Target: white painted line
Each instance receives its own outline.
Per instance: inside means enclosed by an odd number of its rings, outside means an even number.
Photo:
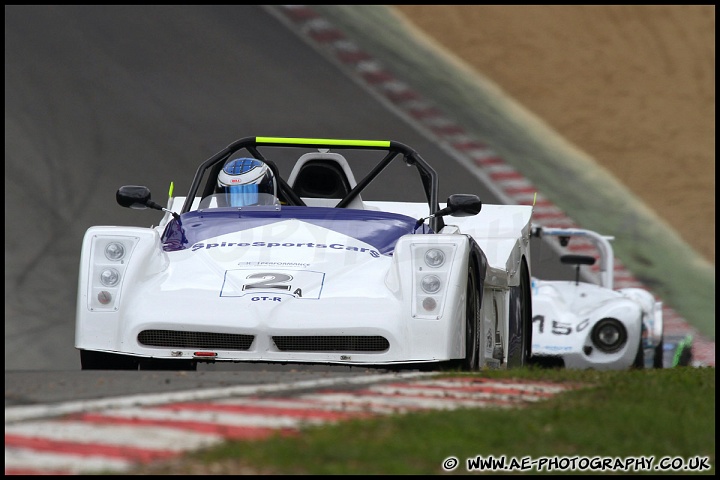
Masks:
[[[43,471],[65,471],[75,474],[92,471],[96,472],[103,471],[119,471],[126,470],[137,465],[135,462],[119,459],[96,456],[79,455],[68,453],[58,453],[40,452],[30,449],[5,447],[5,470],[26,470],[35,471],[39,473]]]
[[[305,419],[279,415],[265,415],[234,413],[211,410],[206,411],[198,410],[181,410],[157,408],[128,408],[103,411],[102,416],[107,418],[146,420],[172,422],[193,422],[211,424],[230,427],[250,427],[283,428],[297,428],[304,424],[324,423],[324,421],[315,419]]]
[[[561,393],[572,388],[568,386],[529,382],[525,383],[512,381],[496,381],[483,379],[469,378],[465,379],[460,378],[456,379],[447,379],[421,380],[413,382],[409,385],[421,385],[460,389],[466,390],[476,388],[485,388],[501,390],[506,390],[511,389],[526,392],[541,392],[551,394]]]
[[[326,393],[322,394],[310,394],[302,397],[316,399],[328,402],[333,402],[341,404],[362,405],[372,411],[385,410],[389,408],[394,409],[394,413],[401,413],[407,409],[453,410],[462,407],[484,407],[495,404],[491,402],[429,398],[416,397],[360,395],[348,393]]]
[[[228,387],[153,394],[142,394],[93,400],[81,400],[54,404],[6,407],[5,412],[5,423],[41,418],[51,417],[94,410],[153,405],[201,400],[226,398],[236,396],[247,396],[265,393],[328,387],[345,384],[356,385],[369,384],[397,379],[408,379],[431,376],[437,374],[432,372],[410,372],[408,373],[393,373],[363,376],[355,376],[273,384],[247,385]]]
[[[442,390],[430,388],[416,388],[412,387],[406,388],[388,386],[386,387],[380,386],[370,389],[374,392],[384,395],[396,395],[426,397],[437,397],[446,399],[461,400],[474,400],[491,402],[505,402],[509,403],[536,402],[542,400],[546,400],[548,396],[535,395],[523,393],[512,394],[497,392],[474,392],[462,391]]]
[[[284,409],[346,413],[352,414],[355,413],[361,413],[366,410],[361,407],[350,405],[335,404],[319,401],[307,399],[283,399],[263,398],[259,399],[237,398],[235,399],[220,400],[212,403],[218,405],[222,405],[242,407],[258,407]]]
[[[224,441],[223,437],[219,435],[199,433],[160,426],[101,424],[95,422],[77,421],[37,421],[5,426],[5,434],[48,439],[55,441],[70,442],[97,445],[126,446],[137,448],[179,452],[191,449],[203,448]]]

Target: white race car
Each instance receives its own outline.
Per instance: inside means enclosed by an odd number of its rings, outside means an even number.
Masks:
[[[532,206],[482,205],[477,195],[452,194],[444,205],[438,202],[438,179],[435,171],[416,151],[400,142],[263,137],[246,137],[235,142],[200,164],[186,196],[170,197],[165,207],[154,202],[146,186],[124,186],[115,195],[122,207],[164,210],[164,216],[154,228],[95,226],[88,229],[83,240],[78,289],[75,342],[84,369],[196,369],[198,362],[270,362],[392,366],[449,364],[469,371],[485,367],[504,368],[524,365],[530,358],[532,309],[529,247]],[[227,165],[238,157],[253,164],[260,160],[272,170],[276,188],[274,201],[264,205],[229,204],[217,188]],[[396,158],[412,168],[425,202],[399,202],[361,198],[367,187]],[[358,183],[350,167],[351,156],[374,154],[380,158]],[[286,181],[281,175],[273,155],[289,151],[294,165]]]
[[[535,237],[556,236],[564,248],[574,238],[583,238],[595,249],[598,255],[564,255],[560,257],[562,263],[576,266],[576,277],[574,281],[541,280],[533,277],[532,282],[533,307],[532,364],[580,369],[592,368],[600,370],[642,368],[647,364],[657,368],[664,366],[662,302],[656,300],[651,293],[641,288],[628,288],[614,289],[614,253],[610,243],[612,237],[602,236],[592,230],[536,227],[532,231]],[[599,259],[599,277],[596,282],[580,281],[580,265],[594,265]]]

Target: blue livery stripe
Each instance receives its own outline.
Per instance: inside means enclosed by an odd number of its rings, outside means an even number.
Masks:
[[[162,236],[163,250],[169,252],[191,248],[194,244],[223,235],[261,227],[290,219],[295,219],[333,231],[372,246],[383,255],[391,255],[398,239],[406,234],[433,233],[425,223],[416,230],[416,219],[405,215],[379,211],[314,207],[283,206],[279,210],[257,209],[247,208],[240,210],[229,208],[220,208],[189,212],[181,215],[181,223],[174,219],[169,222]]]

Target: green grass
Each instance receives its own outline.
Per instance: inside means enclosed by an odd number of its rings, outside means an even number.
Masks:
[[[304,429],[300,435],[293,437],[276,436],[264,441],[233,441],[214,448],[189,454],[183,461],[156,467],[152,472],[180,474],[197,472],[295,474],[443,474],[442,461],[451,456],[458,457],[460,464],[452,473],[467,474],[466,459],[479,456],[511,457],[608,457],[624,459],[631,456],[678,457],[686,460],[707,456],[712,469],[701,473],[715,473],[715,368],[680,368],[610,372],[524,369],[509,371],[485,371],[477,375],[490,378],[513,378],[579,384],[584,387],[559,394],[549,400],[518,409],[467,409],[452,411],[431,411],[350,421]],[[628,471],[624,473],[658,473]]]

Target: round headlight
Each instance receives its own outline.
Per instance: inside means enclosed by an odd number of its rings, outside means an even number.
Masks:
[[[425,297],[422,302],[422,306],[424,310],[430,312],[436,309],[437,305],[437,303],[435,299],[431,297]]]
[[[105,305],[109,304],[112,300],[112,296],[109,292],[105,291],[102,291],[98,293],[97,298],[99,303]]]
[[[105,255],[107,259],[115,261],[121,260],[125,254],[125,250],[124,246],[120,243],[116,242],[111,242],[106,246],[105,251]]]
[[[441,250],[433,248],[427,251],[424,256],[425,262],[428,266],[436,268],[442,266],[445,260],[445,254]]]
[[[594,325],[591,335],[592,342],[596,345],[597,348],[604,352],[609,353],[617,351],[623,347],[627,340],[627,332],[623,324],[618,320],[614,318],[603,318]]]
[[[112,268],[107,268],[102,271],[100,275],[100,282],[104,285],[108,287],[113,287],[117,285],[120,279],[120,274],[116,269]]]
[[[429,293],[435,293],[439,291],[441,286],[441,282],[439,277],[435,275],[425,275],[421,280],[421,287],[424,292]]]

